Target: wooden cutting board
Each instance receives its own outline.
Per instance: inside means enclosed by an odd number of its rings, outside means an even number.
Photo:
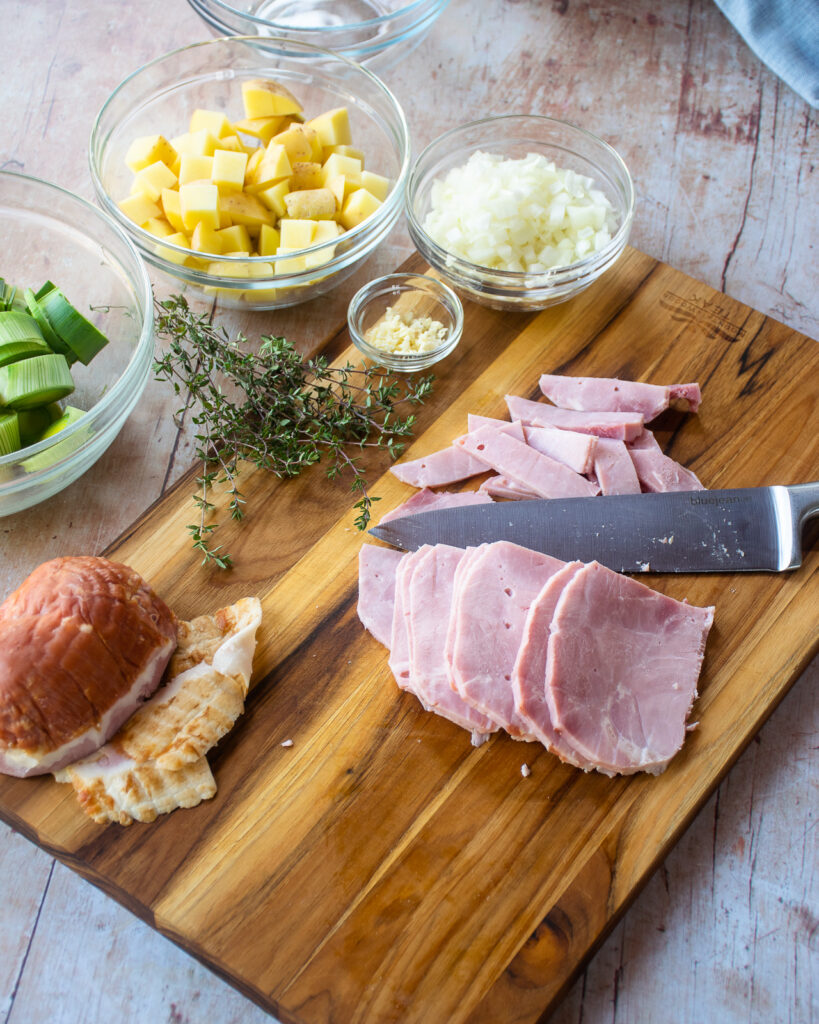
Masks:
[[[286,1022],[529,1022],[548,1012],[819,647],[819,530],[809,529],[804,567],[788,575],[643,577],[655,589],[717,610],[693,716],[700,722],[664,775],[611,779],[565,767],[541,747],[498,736],[475,750],[465,732],[422,709],[414,698],[395,689],[384,651],[356,620],[356,570],[362,536],[353,528],[350,492],[317,469],[287,483],[259,474],[244,477],[248,519],[220,534],[236,560],[232,573],[205,571],[190,548],[185,524],[193,520],[190,476],[145,514],[107,553],[141,571],[182,618],[209,611],[249,593],[261,597],[265,614],[245,716],[210,757],[219,789],[213,801],[145,825],[100,827],[82,815],[70,789],[52,781],[0,779],[0,816],[162,931]],[[819,345],[635,250],[629,250],[610,274],[575,300],[536,315],[507,314],[468,305],[463,343],[438,369],[434,397],[420,412],[412,458],[440,448],[465,429],[467,411],[503,416],[505,392],[537,398],[540,372],[618,376],[664,383],[698,379],[705,395],[699,416],[668,412],[655,424],[663,446],[712,488],[793,483],[819,478]],[[371,478],[385,512],[412,493],[388,473],[384,453],[371,454]],[[350,342],[343,330],[330,342],[330,354],[342,354]]]

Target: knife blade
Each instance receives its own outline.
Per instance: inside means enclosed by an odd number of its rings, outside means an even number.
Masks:
[[[779,571],[798,568],[802,561],[801,538],[804,523],[819,512],[819,482],[788,486],[506,502],[481,504],[417,513],[371,528],[369,533],[399,548],[413,551],[424,544],[443,543],[464,548],[502,539],[567,560],[597,561],[616,571],[636,573]]]

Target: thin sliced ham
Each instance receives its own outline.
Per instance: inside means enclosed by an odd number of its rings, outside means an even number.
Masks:
[[[444,654],[456,567],[465,554],[464,550],[446,545],[435,545],[417,559],[414,571],[407,578],[407,591],[404,597],[404,606],[409,612],[409,655],[410,669],[409,686],[424,705],[436,713],[473,733],[473,743],[477,745],[498,728],[497,724],[464,702],[452,687]]]
[[[643,490],[650,492],[693,491],[706,489],[694,473],[664,454],[658,449],[631,449],[630,454],[634,467]]]
[[[631,455],[624,442],[611,439],[598,439],[598,446],[596,450],[594,465],[594,473],[604,495],[631,494],[642,492],[640,484]]]
[[[389,648],[391,639],[395,594],[395,576],[404,552],[365,543],[359,553],[359,585],[357,611],[360,620],[364,626],[379,643]]]
[[[611,775],[646,771],[659,774],[684,743],[688,715],[697,694],[697,684],[714,609],[693,607],[658,593],[640,583],[593,562],[584,566],[566,585],[557,601],[550,627],[545,688],[552,723],[557,733],[601,772]]]
[[[468,455],[465,450],[454,445],[418,459],[392,466],[391,471],[399,480],[416,487],[436,487],[459,482],[486,471],[485,463]],[[493,429],[523,440],[522,426],[515,422],[497,421],[498,426],[492,423]]]
[[[644,423],[643,417],[640,413],[620,412],[582,412],[562,409],[516,396],[507,395],[505,399],[512,419],[521,421],[526,425],[552,427],[605,437],[628,441],[633,439],[642,431]]]
[[[688,403],[691,411],[696,413],[701,400],[699,385],[695,383],[662,386],[613,378],[579,377],[546,374],[540,377],[540,388],[544,395],[558,407],[568,410],[598,412],[607,411],[636,412],[643,415],[645,422],[649,422],[667,408],[673,399],[683,399]]]
[[[510,500],[523,500],[538,499],[540,495],[504,475],[496,474],[486,479],[480,486],[479,491],[494,498],[502,498]]]
[[[489,494],[479,491],[450,492],[446,491],[437,492],[424,488],[413,495],[406,501],[387,513],[380,519],[379,523],[383,524],[395,519],[417,513],[438,509],[488,503],[492,500]]]
[[[599,439],[593,435],[567,430],[548,427],[524,426],[524,436],[527,443],[536,450],[562,463],[578,473],[585,474],[592,472],[594,464],[595,454]]]
[[[543,498],[568,497],[589,497],[597,494],[597,489],[586,479],[563,464],[540,453],[518,439],[489,426],[483,427],[456,440],[455,446],[463,448],[490,467]]]
[[[514,738],[533,739],[529,726],[517,711],[511,680],[527,614],[532,603],[548,579],[565,564],[559,560],[501,540],[474,550],[454,590],[447,647],[447,653],[453,686],[464,701],[499,724]]]
[[[567,584],[583,566],[583,562],[575,561],[566,564],[548,580],[531,605],[526,620],[512,676],[513,692],[517,709],[530,728],[534,736],[563,761],[586,770],[595,767],[581,755],[555,730],[546,698],[545,683],[547,670],[548,644],[555,606]]]

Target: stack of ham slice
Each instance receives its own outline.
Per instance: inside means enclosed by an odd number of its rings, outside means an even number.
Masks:
[[[510,499],[549,498],[704,489],[696,475],[666,455],[646,425],[675,401],[685,401],[693,413],[698,410],[701,398],[699,386],[694,383],[663,386],[605,378],[581,378],[543,374],[539,386],[552,405],[515,396],[505,396],[512,422],[469,415],[468,432],[446,449],[394,466],[391,471],[402,481],[420,488],[432,488],[457,483],[488,471],[495,472],[481,484],[481,491],[489,496]]]
[[[538,740],[566,763],[611,775],[662,771],[684,742],[687,718],[694,700],[713,610],[675,601],[596,563],[565,562],[503,541],[464,550],[446,545],[426,546],[407,554],[365,544],[360,557],[358,614],[366,628],[390,650],[389,664],[399,686],[415,694],[426,708],[471,731],[475,745],[500,728],[519,740]]]

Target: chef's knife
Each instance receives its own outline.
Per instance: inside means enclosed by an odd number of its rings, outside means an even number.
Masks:
[[[446,543],[460,548],[503,539],[567,560],[597,561],[615,570],[630,573],[781,571],[801,566],[801,532],[806,519],[819,513],[819,482],[790,486],[506,502],[473,505],[425,512],[395,519],[368,531],[375,536],[405,550],[414,550],[424,544]]]

